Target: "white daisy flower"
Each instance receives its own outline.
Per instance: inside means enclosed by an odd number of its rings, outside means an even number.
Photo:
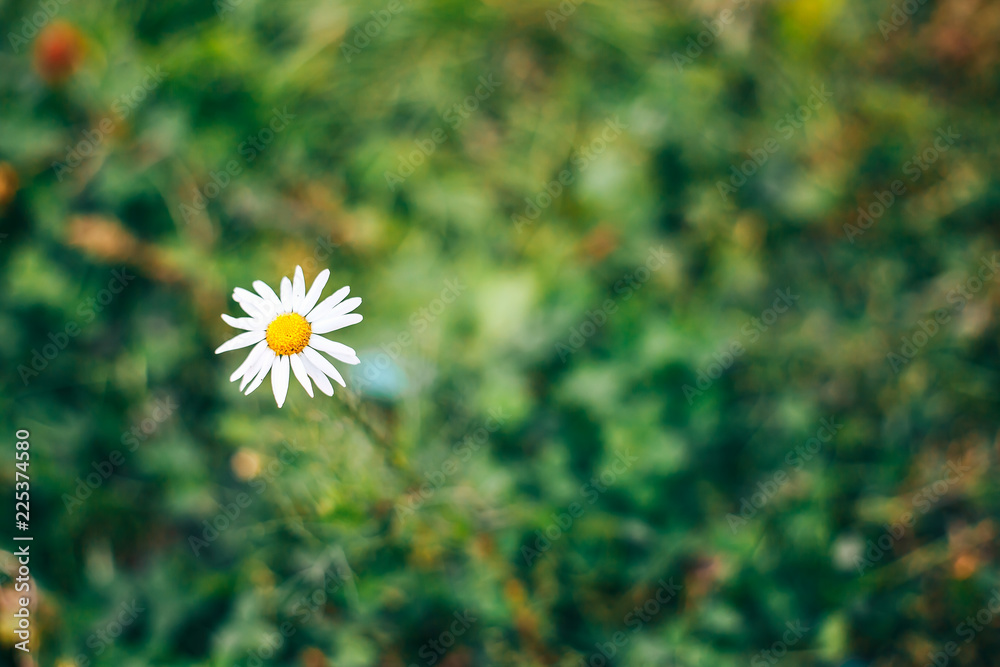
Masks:
[[[288,389],[290,372],[294,374],[309,396],[313,397],[312,382],[326,395],[333,396],[333,388],[329,378],[346,388],[343,377],[321,352],[347,364],[361,363],[354,349],[320,336],[363,321],[362,315],[353,312],[362,301],[359,297],[345,299],[350,287],[343,287],[323,301],[318,301],[330,275],[330,270],[321,271],[307,293],[303,270],[297,266],[292,281],[283,276],[280,285],[280,296],[263,281],[254,281],[253,286],[256,293],[240,288],[234,290],[233,297],[249,317],[236,318],[223,314],[221,318],[231,326],[244,331],[218,348],[215,354],[253,346],[247,358],[231,376],[231,382],[242,378],[240,389],[248,395],[254,391],[271,371],[273,393],[279,408],[284,404]]]

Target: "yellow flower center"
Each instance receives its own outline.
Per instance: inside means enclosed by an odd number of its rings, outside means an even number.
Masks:
[[[308,345],[312,332],[311,325],[302,315],[295,313],[287,313],[276,317],[269,325],[266,332],[266,340],[268,345],[276,354],[288,356],[300,353]]]

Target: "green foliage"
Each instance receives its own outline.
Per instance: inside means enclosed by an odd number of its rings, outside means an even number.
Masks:
[[[40,665],[390,665],[602,665],[675,665],[925,665],[954,641],[957,665],[991,665],[997,637],[968,625],[999,587],[995,548],[999,502],[994,492],[1000,360],[996,273],[998,185],[997,115],[1000,12],[988,3],[874,4],[841,0],[725,1],[674,7],[646,2],[390,0],[386,2],[0,2],[7,40],[0,70],[0,332],[1,496],[13,498],[14,431],[30,429],[34,656]],[[284,409],[276,409],[268,382],[248,398],[227,381],[244,353],[212,354],[232,333],[218,314],[238,314],[231,290],[290,274],[299,264],[310,281],[324,267],[363,300],[364,323],[337,333],[363,360],[333,397],[308,398],[293,380]],[[25,666],[13,632],[15,547],[0,554],[0,662]]]

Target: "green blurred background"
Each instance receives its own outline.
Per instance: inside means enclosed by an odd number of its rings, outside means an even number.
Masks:
[[[11,503],[0,558],[0,664],[68,667],[165,665],[460,666],[995,665],[999,643],[996,483],[1000,291],[993,271],[1000,209],[998,122],[1000,4],[983,0],[727,0],[684,3],[532,0],[338,2],[25,0],[0,2],[0,272],[1,495]],[[274,286],[298,264],[363,298],[364,321],[333,336],[360,351],[346,391],[310,400],[294,382],[280,411],[266,385],[247,398],[227,381],[244,353],[212,354],[233,332],[218,315],[240,313],[228,295],[258,278]],[[15,650],[14,432],[31,430],[32,654]]]

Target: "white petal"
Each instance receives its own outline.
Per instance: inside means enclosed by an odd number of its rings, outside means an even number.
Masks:
[[[259,311],[266,312],[266,300],[260,296],[243,288],[234,288],[233,297],[238,303],[242,304],[246,303],[252,306]]]
[[[226,323],[235,328],[250,331],[266,329],[267,323],[260,319],[251,317],[241,318],[235,318],[223,313],[222,318]]]
[[[262,298],[273,306],[276,312],[281,307],[281,301],[277,295],[271,287],[262,281],[258,280],[252,283],[254,289],[260,296]]]
[[[327,376],[309,361],[305,356],[300,354],[299,356],[303,363],[304,368],[320,390],[328,396],[334,395],[334,389]]]
[[[244,348],[258,343],[264,339],[266,334],[262,329],[255,331],[250,331],[236,336],[225,343],[215,350],[216,355],[228,351]]]
[[[256,362],[246,373],[243,377],[243,381],[239,383],[241,392],[262,373],[267,376],[267,372],[271,367],[271,362],[274,361],[274,350],[266,346],[261,352]],[[265,378],[261,377],[259,381],[263,382]]]
[[[263,302],[255,295],[251,295],[256,299],[250,299],[234,290],[233,298],[250,317],[255,318],[264,318],[266,315],[265,310],[267,309],[262,308]]]
[[[297,305],[296,310],[299,314],[305,315],[309,313],[318,301],[331,273],[328,269],[324,269],[317,277],[302,301]]]
[[[298,380],[310,397],[314,396],[311,383],[307,372],[303,364],[302,359],[300,354],[294,354],[290,358],[291,369]]]
[[[263,355],[258,365],[258,371],[255,377],[245,392],[246,396],[250,394],[259,387],[272,367],[273,361],[276,355],[269,347]]]
[[[333,341],[331,341],[314,333],[310,338],[308,345],[317,350],[324,352],[345,363],[353,365],[359,364],[360,360],[357,355],[354,349],[346,345]]]
[[[350,289],[348,285],[338,290],[331,296],[326,299],[322,302],[305,317],[310,322],[326,317],[328,313],[346,297]]]
[[[327,360],[315,350],[307,346],[302,352],[308,361],[318,369],[330,377],[340,385],[346,388],[346,383],[337,369]]]
[[[278,407],[281,408],[284,404],[287,393],[289,381],[289,361],[287,356],[281,355],[277,355],[272,366],[272,388]]]
[[[293,279],[292,302],[292,310],[295,311],[297,307],[302,301],[305,295],[305,280],[301,266],[296,266],[296,267]]]
[[[349,313],[357,308],[361,304],[362,300],[360,297],[351,297],[353,298],[347,299],[335,307],[325,319],[335,316]]]
[[[254,368],[264,350],[267,346],[266,340],[262,340],[253,348],[244,361],[230,377],[230,381],[233,382],[237,379],[242,377],[248,373],[252,367]]]
[[[292,286],[291,282],[287,277],[283,277],[280,286],[281,304],[283,312],[290,312],[292,309]]]
[[[336,316],[316,322],[312,323],[312,332],[315,334],[322,334],[331,332],[357,323],[363,320],[363,316],[356,313]]]

